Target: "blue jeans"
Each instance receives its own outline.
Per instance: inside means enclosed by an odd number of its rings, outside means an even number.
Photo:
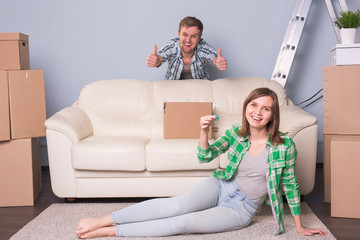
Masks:
[[[237,229],[248,226],[252,220],[259,207],[245,196],[242,192],[237,190],[237,184],[233,181],[226,181],[210,177],[186,193],[172,198],[158,198],[142,202],[116,212],[112,213],[113,222],[116,224],[116,236],[147,236],[151,237],[160,236],[166,236],[187,233],[210,233],[219,232]]]

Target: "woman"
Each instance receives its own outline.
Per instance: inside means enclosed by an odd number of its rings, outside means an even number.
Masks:
[[[215,170],[212,177],[208,178],[187,193],[172,198],[154,199],[142,202],[100,218],[89,218],[83,219],[79,222],[76,232],[79,238],[89,238],[105,236],[165,236],[186,233],[209,233],[226,231],[243,228],[249,225],[257,211],[266,199],[272,208],[277,228],[277,234],[284,233],[284,213],[280,186],[281,182],[295,222],[297,232],[302,235],[327,234],[321,229],[307,229],[302,226],[300,215],[300,197],[295,172],[296,151],[294,143],[290,137],[279,132],[279,106],[276,94],[268,88],[258,88],[251,92],[243,104],[243,111],[242,126],[234,124],[231,129],[226,130],[225,134],[209,146],[208,139],[209,126],[216,116],[211,115],[205,116],[200,119],[201,130],[198,151],[198,158],[200,162],[209,162],[219,155],[228,151],[229,163],[225,170]]]

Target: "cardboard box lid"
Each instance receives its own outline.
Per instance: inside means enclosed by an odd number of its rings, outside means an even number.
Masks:
[[[17,40],[28,41],[28,35],[17,32],[11,32],[7,33],[0,33],[0,41],[4,41]]]
[[[200,117],[212,114],[212,102],[164,102],[164,125],[163,123],[164,130],[164,138],[169,139],[190,139],[199,138],[200,134]],[[211,127],[209,133],[209,138],[213,137],[211,136]]]

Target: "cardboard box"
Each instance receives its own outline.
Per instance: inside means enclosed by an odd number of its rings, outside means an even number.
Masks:
[[[164,138],[169,139],[184,139],[199,138],[200,134],[200,118],[203,116],[212,114],[212,102],[164,102]],[[211,127],[209,133],[209,138],[211,138]]]
[[[9,93],[10,111],[11,133],[11,138],[14,139],[37,137],[45,136],[46,129],[44,125],[46,118],[45,92],[44,85],[44,75],[43,70],[19,70],[15,71],[8,71]]]
[[[360,65],[354,66],[325,66],[323,70],[323,128],[325,134],[360,135],[360,124],[354,120],[360,118],[360,112],[358,109],[357,105],[360,100],[360,96],[359,92],[360,86]]]
[[[35,204],[41,190],[41,183],[40,148],[39,139],[32,138],[34,139],[22,139],[4,142],[0,142],[0,205],[1,207],[18,206],[30,206]]]
[[[9,106],[8,89],[8,85],[7,72],[5,71],[0,71],[0,141],[3,141],[10,140],[10,133]]]
[[[28,40],[28,36],[24,34],[20,33],[0,33],[0,69],[5,70],[13,70],[30,69],[29,52]]]
[[[360,137],[333,136],[331,143],[331,217],[360,218],[360,207],[357,200],[360,198],[360,182],[358,176],[360,169],[360,162],[359,158],[360,152]]]
[[[331,64],[334,65],[359,65],[360,63],[360,43],[357,43],[353,44],[336,44],[331,51]]]
[[[360,137],[360,136],[354,135],[324,135],[324,139],[323,164],[323,171],[324,191],[324,202],[330,203],[331,201],[331,167],[332,169],[331,162],[331,151],[332,141],[334,137],[339,137],[354,138]]]

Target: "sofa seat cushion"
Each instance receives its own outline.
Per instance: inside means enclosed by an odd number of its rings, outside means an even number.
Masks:
[[[219,158],[214,159],[211,163],[205,163],[201,164],[198,162],[196,149],[198,144],[199,139],[152,139],[146,147],[146,169],[149,171],[171,171],[194,170],[210,170],[215,169],[219,167]]]
[[[73,167],[78,170],[117,171],[141,171],[145,170],[145,147],[149,140],[148,138],[117,136],[91,136],[74,145],[71,150]]]

